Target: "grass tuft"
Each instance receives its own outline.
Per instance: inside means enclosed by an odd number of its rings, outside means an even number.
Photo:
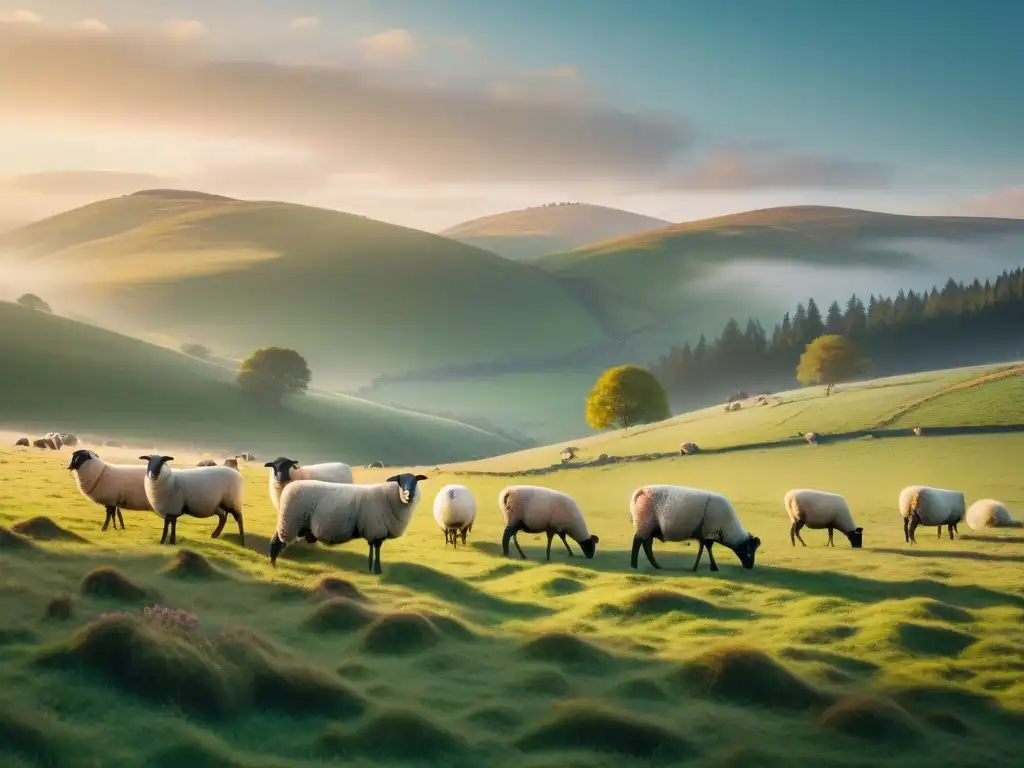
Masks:
[[[218,569],[203,555],[188,549],[183,549],[178,551],[162,572],[166,575],[174,578],[204,581],[205,580],[218,580],[226,578],[225,574]]]
[[[438,764],[447,764],[448,760],[464,756],[470,749],[470,744],[464,736],[418,711],[402,709],[395,709],[373,715],[368,721],[350,729],[343,730],[335,726],[330,727],[318,740],[317,745],[321,753],[333,757],[342,757],[351,755],[372,757],[375,761],[383,759],[434,761]]]
[[[591,665],[595,667],[614,663],[616,659],[611,654],[592,643],[571,634],[560,632],[549,632],[530,639],[519,648],[520,654],[527,659],[569,666]]]
[[[363,641],[364,652],[383,655],[400,655],[417,653],[437,645],[442,639],[441,631],[437,627],[428,617],[420,613],[408,612],[396,612],[379,617],[366,629]]]
[[[60,526],[47,516],[37,516],[26,520],[14,523],[10,528],[14,531],[22,535],[36,540],[72,543],[87,543],[86,539]]]
[[[306,628],[316,632],[351,632],[361,629],[372,622],[376,616],[375,612],[347,597],[333,597],[318,605],[315,611],[302,623]]]
[[[819,715],[818,721],[821,726],[852,736],[877,742],[904,743],[920,735],[921,729],[910,713],[889,697],[875,694],[859,693],[841,698]]]
[[[92,570],[83,576],[79,586],[81,593],[87,596],[125,602],[136,602],[154,598],[158,595],[155,591],[136,585],[119,571],[111,566],[102,566]]]
[[[47,618],[62,621],[68,620],[73,616],[74,610],[74,596],[68,593],[62,593],[50,600],[46,607],[45,614]]]
[[[932,626],[910,622],[900,622],[895,626],[893,642],[904,651],[915,656],[934,656],[953,657],[957,656],[976,642],[977,638],[972,635],[944,627]]]
[[[11,552],[29,552],[38,551],[38,547],[32,540],[13,531],[9,528],[5,526],[0,526],[0,550]]]

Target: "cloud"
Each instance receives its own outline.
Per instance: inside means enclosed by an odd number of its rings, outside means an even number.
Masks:
[[[77,22],[73,26],[73,28],[80,31],[84,31],[104,33],[110,31],[109,26],[95,18],[88,18]]]
[[[468,53],[476,50],[477,46],[470,38],[463,36],[455,36],[443,40],[443,43],[449,48],[457,52]]]
[[[419,43],[409,30],[405,29],[396,28],[362,38],[358,41],[359,47],[365,59],[372,64],[379,66],[404,63],[416,55],[419,49]]]
[[[145,173],[99,170],[57,170],[18,175],[0,181],[0,186],[11,191],[34,194],[88,197],[106,197],[133,192],[143,189],[166,186],[168,180],[162,177]]]
[[[197,20],[169,20],[163,23],[163,30],[166,36],[174,40],[185,41],[197,39],[206,36],[207,30],[204,24]]]
[[[262,143],[312,155],[325,171],[343,174],[369,173],[425,183],[492,182],[514,183],[655,179],[689,141],[689,128],[681,121],[624,113],[595,101],[584,103],[524,95],[515,99],[499,99],[481,88],[413,87],[372,72],[319,66],[211,61],[192,48],[116,34],[84,36],[0,26],[0,117],[57,119],[71,131],[114,129]]]
[[[991,193],[976,195],[963,202],[949,212],[953,215],[969,215],[1005,218],[1019,218],[1024,219],[1024,185],[997,190]]]
[[[769,144],[763,144],[763,152],[755,141],[748,150],[717,151],[707,154],[672,175],[666,186],[673,189],[691,191],[731,191],[770,188],[810,188],[867,189],[888,188],[890,181],[889,169],[881,165],[809,153],[785,153],[768,150]]]
[[[307,16],[297,17],[291,20],[290,26],[295,29],[308,29],[317,27],[321,24],[319,16],[312,15],[314,16]]]
[[[580,71],[575,67],[567,65],[562,65],[556,67],[531,70],[528,74],[533,77],[561,79],[564,80],[578,80],[582,77]]]
[[[41,16],[29,10],[23,9],[18,9],[14,10],[0,10],[0,24],[40,24],[44,20]]]

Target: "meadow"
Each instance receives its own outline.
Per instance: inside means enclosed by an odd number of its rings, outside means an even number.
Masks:
[[[293,543],[272,569],[266,552],[275,522],[260,461],[246,467],[246,549],[228,527],[219,540],[210,540],[211,521],[183,520],[177,547],[159,546],[160,521],[151,513],[125,513],[127,530],[101,532],[102,510],[81,497],[65,469],[68,454],[0,448],[0,659],[0,753],[9,765],[292,766],[341,762],[353,765],[547,766],[953,766],[1011,765],[1020,761],[1024,703],[1024,538],[1018,529],[972,532],[962,523],[956,541],[922,530],[917,547],[905,544],[896,500],[902,486],[919,483],[962,489],[968,499],[998,497],[1020,517],[1024,508],[1024,433],[836,442],[555,470],[538,482],[574,495],[601,541],[593,561],[553,546],[551,562],[544,562],[544,537],[519,536],[529,560],[502,559],[497,494],[504,485],[537,479],[469,474],[509,465],[508,457],[424,471],[423,496],[406,536],[383,545],[381,577],[367,575],[365,544],[329,548]],[[694,485],[728,494],[747,528],[763,540],[754,570],[743,570],[732,553],[721,552],[718,573],[691,569],[696,546],[655,543],[663,571],[629,569],[628,496],[636,486],[653,481]],[[864,548],[825,547],[825,532],[804,531],[809,547],[791,546],[782,498],[787,488],[815,486],[845,494],[864,533]],[[467,547],[447,548],[429,512],[434,494],[448,482],[465,483],[477,497],[478,517]],[[828,398],[827,409],[850,408],[844,425],[864,425],[904,407],[910,396],[883,381],[864,388],[858,408],[853,390]],[[915,400],[944,390],[943,419],[978,411],[979,391],[1007,380],[947,391],[979,371],[937,373],[913,390]],[[169,626],[143,613],[152,604],[194,611],[197,626]],[[355,470],[357,482],[381,480],[396,470]]]

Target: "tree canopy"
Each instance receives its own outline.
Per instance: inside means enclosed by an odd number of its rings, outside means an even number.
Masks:
[[[587,398],[586,407],[586,420],[593,429],[603,429],[611,427],[626,428],[638,424],[667,419],[670,415],[666,392],[659,381],[649,370],[635,365],[625,365],[606,370],[597,381]]]
[[[797,365],[796,376],[802,385],[819,384],[834,385],[847,380],[866,370],[870,362],[856,344],[846,337],[838,334],[831,334],[818,337],[807,345]]]
[[[17,299],[17,303],[22,306],[29,309],[51,313],[52,309],[47,303],[35,294],[28,293],[22,295]]]
[[[278,403],[285,394],[304,394],[311,380],[311,373],[305,360],[299,353],[293,350],[279,347],[268,347],[256,350],[241,365],[237,378],[238,385],[246,392],[259,398]]]

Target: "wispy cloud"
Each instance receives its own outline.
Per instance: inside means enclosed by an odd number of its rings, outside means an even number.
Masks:
[[[678,121],[621,112],[597,101],[559,100],[543,95],[501,100],[482,88],[416,87],[370,72],[329,67],[229,62],[204,59],[195,48],[114,33],[88,36],[48,32],[23,26],[0,28],[0,115],[58,119],[77,130],[116,128],[123,131],[168,132],[210,138],[244,138],[310,154],[325,172],[347,174],[372,173],[416,183],[500,182],[509,183],[654,179],[689,142],[688,126]]]
[[[1024,218],[1024,185],[1001,189],[985,194],[976,195],[952,207],[949,212],[953,215],[969,215],[1014,218]]]
[[[671,176],[666,186],[671,189],[701,191],[732,191],[769,188],[817,188],[868,189],[887,188],[890,183],[890,170],[883,165],[810,153],[789,153],[757,148],[754,143],[749,150],[715,151],[700,157]]]
[[[290,26],[295,29],[310,29],[320,26],[321,21],[319,17],[314,15],[309,16],[304,16],[293,18],[290,23]]]
[[[198,39],[206,36],[207,30],[204,24],[197,20],[180,20],[174,19],[164,22],[163,27],[164,34],[172,39],[184,41]]]
[[[43,19],[41,16],[27,9],[17,9],[13,10],[0,10],[0,24],[37,24],[42,23]]]
[[[108,25],[97,19],[93,18],[88,18],[77,22],[72,25],[75,30],[104,33],[110,31]]]
[[[407,29],[395,28],[359,39],[359,46],[364,56],[369,63],[378,66],[385,66],[405,63],[416,55],[419,50],[419,43],[413,34]]]
[[[141,189],[164,186],[168,180],[162,177],[146,173],[104,170],[56,170],[24,174],[0,180],[0,187],[13,191],[47,195],[57,195],[77,197],[105,197],[137,191]]]

